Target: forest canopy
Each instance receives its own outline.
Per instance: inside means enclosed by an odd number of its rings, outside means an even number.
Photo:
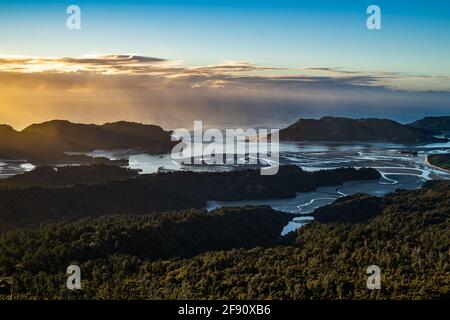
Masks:
[[[196,211],[144,216],[113,216],[83,219],[75,222],[55,224],[36,230],[23,230],[8,233],[0,237],[0,294],[3,299],[242,299],[448,299],[450,291],[450,182],[431,182],[419,190],[398,192],[382,199],[381,211],[364,222],[313,222],[283,237],[278,236],[281,228],[291,217],[285,213],[277,213],[268,208],[243,208],[223,209],[210,213]],[[66,278],[65,268],[70,263],[79,263],[83,276],[83,290],[71,291],[65,287]],[[374,264],[381,268],[382,290],[366,289],[367,267]],[[365,201],[371,201],[370,197],[357,197],[359,206]],[[338,202],[336,212],[347,209]]]

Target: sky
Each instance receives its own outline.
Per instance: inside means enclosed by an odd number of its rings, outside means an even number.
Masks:
[[[158,1],[0,1],[0,123],[9,123],[19,130],[31,123],[60,118],[81,122],[100,122],[126,120],[160,124],[169,128],[187,126],[195,120],[202,120],[211,126],[284,125],[300,117],[318,117],[326,115],[361,117],[386,117],[405,122],[427,115],[445,115],[450,113],[450,2],[433,0],[423,1],[383,0],[249,1],[178,1],[174,0]],[[81,30],[69,30],[66,26],[66,8],[73,3],[81,8]],[[382,30],[369,30],[366,25],[368,5],[377,4],[381,10]]]

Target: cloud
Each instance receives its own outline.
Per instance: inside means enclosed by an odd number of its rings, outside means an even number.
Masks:
[[[379,87],[397,90],[409,90],[422,91],[435,90],[450,91],[450,80],[445,77],[439,77],[427,75],[411,75],[385,71],[375,72],[354,71],[328,67],[285,68],[270,66],[261,66],[246,62],[229,61],[222,64],[202,66],[183,66],[180,61],[170,61],[166,59],[129,54],[129,55],[106,54],[75,57],[50,57],[0,56],[0,81],[7,79],[30,85],[34,84],[47,87],[86,87],[89,81],[99,81],[108,88],[119,80],[124,87],[146,88],[178,88],[182,87],[189,88],[209,87],[213,88],[270,89],[288,89],[321,88],[330,89],[364,87]]]
[[[5,122],[20,128],[31,123],[59,118],[82,122],[102,122],[120,120],[127,120],[161,124],[174,128],[180,125],[186,126],[194,120],[208,120],[211,124],[233,118],[233,123],[255,121],[261,123],[265,120],[284,119],[293,120],[293,114],[309,115],[356,114],[360,111],[367,115],[375,115],[379,113],[384,116],[391,112],[408,113],[413,109],[437,112],[450,105],[450,82],[448,78],[429,75],[411,75],[387,71],[369,72],[332,67],[292,67],[264,66],[242,61],[226,61],[219,64],[199,66],[186,66],[180,61],[130,54],[121,55],[105,54],[74,57],[0,56],[0,123]]]

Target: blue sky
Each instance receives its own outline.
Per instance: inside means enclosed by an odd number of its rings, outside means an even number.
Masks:
[[[246,61],[260,64],[295,67],[313,66],[328,67],[339,67],[362,70],[384,70],[435,75],[450,74],[450,3],[446,1],[374,1],[357,0],[325,1],[170,1],[19,1],[0,1],[0,52],[11,54],[52,55],[72,56],[90,53],[129,52],[137,54],[184,60],[186,64],[208,64],[226,60]],[[367,15],[365,11],[369,4],[377,4],[382,8],[383,31],[368,31],[365,25]],[[65,29],[66,7],[70,4],[78,4],[82,10],[82,30],[74,32]]]
[[[0,0],[0,123],[10,123],[19,128],[34,122],[60,118],[83,122],[101,122],[123,120],[158,123],[173,128],[187,121],[206,119],[211,122],[235,117],[232,121],[261,118],[285,124],[298,117],[319,117],[325,115],[364,117],[386,117],[404,121],[411,121],[426,115],[446,115],[450,113],[450,1],[426,0],[415,1],[395,0],[236,1],[232,0],[186,1],[167,0],[163,1],[50,1]],[[82,30],[71,31],[66,28],[66,8],[73,3],[81,7]],[[367,30],[367,6],[377,4],[382,12],[382,30]]]

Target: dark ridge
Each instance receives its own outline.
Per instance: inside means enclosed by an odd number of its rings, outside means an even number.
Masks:
[[[356,194],[351,196],[339,198],[331,204],[317,209],[312,214],[316,221],[322,223],[360,223],[367,222],[380,215],[387,214],[392,212],[408,214],[408,213],[441,210],[441,206],[450,208],[450,181],[429,181],[419,190],[410,191],[400,190],[395,193],[390,194],[382,198],[377,197],[366,194]],[[443,197],[434,203],[431,199]],[[450,215],[450,209],[447,214]]]
[[[21,227],[35,227],[48,222],[109,214],[145,214],[156,211],[168,211],[204,207],[208,200],[230,201],[252,199],[295,198],[296,192],[311,191],[320,186],[340,186],[344,181],[359,180],[375,180],[380,178],[380,174],[374,169],[357,169],[352,168],[307,172],[296,166],[281,166],[277,175],[271,176],[261,176],[259,170],[246,170],[231,172],[214,172],[206,173],[178,172],[144,175],[121,181],[110,181],[99,184],[85,184],[93,181],[91,177],[80,175],[78,181],[85,179],[81,185],[54,188],[50,187],[17,188],[20,183],[16,180],[16,189],[0,190],[0,232]],[[68,177],[74,175],[70,172],[80,170],[73,167],[66,167]],[[46,179],[38,173],[37,180]],[[93,177],[97,175],[92,168],[91,173]],[[33,181],[26,181],[25,185],[33,184]]]
[[[243,170],[228,172],[172,172],[140,177],[142,179],[152,181],[157,184],[173,187],[177,186],[184,189],[191,190],[209,200],[230,201],[253,199],[288,198],[295,197],[297,192],[303,192],[312,191],[321,186],[339,186],[345,181],[370,180],[377,180],[382,178],[377,170],[369,168],[363,168],[359,169],[351,168],[343,168],[327,170],[322,170],[314,172],[308,172],[295,165],[286,165],[280,166],[277,174],[270,176],[262,176],[259,170]]]
[[[422,119],[409,124],[410,127],[425,129],[437,131],[439,132],[450,131],[450,116],[440,116],[436,117],[426,117]]]
[[[408,144],[421,143],[430,143],[444,141],[448,141],[445,139],[440,139],[433,136],[436,132],[425,129],[415,128],[403,125],[395,121],[384,119],[355,119],[332,117],[324,117],[319,120],[309,119],[301,119],[287,128],[280,130],[280,139],[286,141],[319,141],[342,142],[350,142],[354,141],[365,142],[384,142]]]
[[[151,154],[157,154],[168,153],[177,142],[171,141],[170,133],[157,126],[125,122],[108,123],[101,126],[93,124],[78,124],[63,120],[55,120],[38,124],[34,124],[19,132],[15,131],[9,126],[0,126],[0,158],[9,159],[24,159],[35,164],[78,164],[101,163],[121,164],[107,159],[94,159],[90,157],[69,155],[65,152],[87,152],[99,149],[107,150],[122,149],[130,149]]]
[[[159,126],[151,125],[147,125],[123,121],[101,125],[87,124],[78,124],[63,120],[55,120],[38,124],[34,124],[24,129],[22,132],[31,132],[40,134],[52,139],[62,140],[70,145],[73,149],[65,151],[89,151],[97,149],[113,150],[116,149],[132,149],[150,153],[155,153],[168,152],[174,144],[171,140],[170,135]]]
[[[33,170],[4,179],[0,179],[0,189],[20,189],[34,187],[62,187],[73,186],[79,184],[100,184],[112,181],[131,179],[138,176],[138,171],[112,165],[98,164],[92,165],[76,166],[62,166],[58,167],[42,166],[37,167]]]
[[[450,170],[450,154],[433,154],[427,156],[428,162],[432,165],[436,166],[445,170]]]
[[[0,135],[7,134],[12,134],[17,132],[11,127],[11,126],[3,124],[0,124]]]
[[[366,222],[369,220],[382,213],[383,207],[383,203],[381,198],[375,197],[365,194],[356,194],[351,196],[340,198],[330,205],[329,205],[316,209],[312,215],[317,222],[324,223],[334,222],[345,223],[359,223]]]
[[[14,272],[15,264],[23,260],[22,271],[34,273],[44,270],[48,273],[58,273],[67,268],[67,262],[74,261],[81,263],[91,260],[101,259],[109,255],[116,254],[132,255],[142,259],[156,260],[177,257],[189,257],[209,251],[272,245],[276,243],[284,226],[292,219],[294,215],[275,211],[268,207],[245,207],[241,208],[224,208],[209,212],[201,210],[193,210],[141,216],[137,215],[107,216],[79,220],[75,222],[60,224],[52,224],[38,230],[20,230],[0,237],[0,277]],[[3,257],[6,242],[9,250],[21,254],[14,259]],[[33,260],[27,260],[26,255],[34,255]]]

